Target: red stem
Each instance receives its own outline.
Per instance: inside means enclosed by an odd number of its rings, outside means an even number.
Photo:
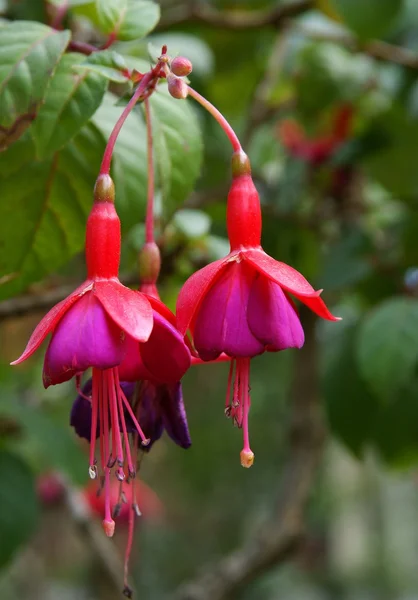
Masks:
[[[147,200],[147,204],[145,224],[145,239],[146,243],[154,242],[154,176],[153,144],[151,113],[149,101],[147,97],[144,101],[146,126],[147,132],[147,155],[148,177]]]
[[[228,137],[231,144],[235,153],[243,150],[238,138],[234,131],[228,122],[223,116],[218,109],[202,96],[192,88],[189,86],[187,86],[189,95],[191,96],[205,108],[216,120],[222,128]]]
[[[144,75],[134,94],[120,116],[111,133],[106,146],[100,170],[100,175],[109,174],[111,161],[115,144],[118,136],[123,125],[130,112],[131,112],[137,102],[146,90],[148,85],[154,77],[154,69]]]

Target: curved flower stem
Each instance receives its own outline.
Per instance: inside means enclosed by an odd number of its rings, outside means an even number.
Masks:
[[[223,116],[218,109],[202,96],[192,88],[189,86],[187,86],[188,94],[194,98],[198,102],[213,116],[222,128],[226,134],[233,148],[234,152],[242,151],[242,147],[240,142],[237,136],[232,128],[228,122]]]
[[[147,199],[147,205],[145,223],[145,239],[146,243],[154,242],[154,170],[153,147],[153,137],[152,130],[151,113],[149,100],[147,97],[144,101],[146,126],[147,132],[147,166],[148,176]]]
[[[106,146],[100,170],[100,175],[109,174],[110,166],[114,148],[117,138],[126,119],[134,107],[135,105],[144,94],[152,80],[155,76],[154,69],[144,75],[139,84],[134,94],[126,106],[114,127],[111,133]]]

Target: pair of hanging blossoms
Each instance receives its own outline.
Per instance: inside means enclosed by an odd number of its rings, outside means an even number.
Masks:
[[[71,412],[71,423],[80,437],[90,441],[89,475],[93,480],[100,474],[105,501],[104,530],[111,537],[115,529],[114,519],[130,491],[130,531],[125,572],[132,540],[134,515],[140,513],[132,481],[136,474],[139,451],[149,449],[165,430],[176,443],[185,448],[191,445],[180,381],[192,363],[230,358],[230,365],[225,412],[243,432],[242,466],[249,467],[255,458],[249,443],[248,419],[250,407],[250,359],[264,352],[302,347],[304,333],[290,293],[324,319],[335,320],[316,290],[293,268],[268,256],[261,247],[261,214],[259,197],[252,180],[250,164],[235,134],[217,109],[190,87],[183,78],[191,72],[191,62],[181,57],[170,61],[164,47],[158,63],[144,75],[110,136],[94,191],[92,208],[87,222],[85,251],[87,270],[87,280],[44,317],[34,331],[23,354],[13,364],[19,364],[31,356],[50,334],[42,376],[46,387],[76,378],[78,394]],[[232,183],[227,202],[227,227],[231,250],[225,258],[210,264],[190,277],[179,294],[175,316],[159,299],[156,284],[160,268],[160,253],[154,240],[153,205],[153,175],[151,117],[148,99],[161,77],[166,77],[171,95],[180,99],[190,95],[204,106],[220,123],[233,146]],[[148,199],[146,221],[146,243],[140,255],[140,289],[136,291],[127,288],[118,280],[121,240],[120,223],[115,207],[115,189],[109,173],[112,154],[117,136],[128,114],[138,101],[144,101],[148,136]],[[113,475],[121,483],[118,501],[112,505],[110,489]],[[81,376],[91,369],[92,375],[81,390]],[[131,596],[125,573],[125,595]],[[186,335],[192,333],[193,346]]]

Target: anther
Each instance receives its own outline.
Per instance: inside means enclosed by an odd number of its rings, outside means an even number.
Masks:
[[[97,466],[95,465],[90,465],[89,468],[89,475],[92,480],[93,480],[97,478],[98,474]]]
[[[120,481],[124,481],[125,477],[125,474],[122,468],[118,467],[116,470],[115,474],[117,479]]]
[[[117,503],[114,507],[113,511],[112,516],[113,519],[117,518],[120,514],[122,509],[122,505],[119,503]]]
[[[128,598],[131,599],[132,599],[133,595],[133,591],[129,586],[125,585],[123,589],[123,595]]]
[[[142,514],[137,503],[136,502],[132,504],[132,508],[136,515],[138,517],[142,516]]]
[[[129,470],[129,480],[135,479],[136,475],[136,471],[134,470]]]
[[[107,468],[112,469],[114,466],[116,462],[116,458],[114,458],[111,456],[110,456],[107,463]]]
[[[141,445],[144,446],[148,446],[150,444],[151,440],[150,438],[146,438],[141,441]]]
[[[232,417],[231,416],[232,408],[231,406],[227,406],[224,411],[225,416],[228,418]]]

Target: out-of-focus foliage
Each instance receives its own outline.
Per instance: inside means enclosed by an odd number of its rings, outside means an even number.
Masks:
[[[0,30],[0,159],[0,300],[8,300],[21,293],[35,294],[84,278],[82,251],[85,223],[106,140],[133,87],[120,73],[125,67],[144,72],[166,42],[170,55],[183,54],[193,61],[192,85],[217,105],[237,130],[250,157],[264,210],[263,245],[267,252],[300,270],[322,293],[342,322],[317,324],[321,398],[330,434],[323,474],[314,491],[306,546],[292,565],[261,578],[242,592],[240,598],[327,599],[414,598],[418,592],[416,569],[416,482],[411,472],[418,460],[418,79],[418,68],[405,67],[399,57],[418,52],[418,3],[414,0],[316,0],[314,6],[279,30],[272,26],[233,30],[187,18],[187,2],[70,1],[62,32],[52,29],[55,2],[12,0],[0,4],[4,18]],[[164,524],[141,523],[135,571],[142,597],[158,600],[207,562],[226,553],[257,527],[274,503],[278,478],[284,462],[294,352],[264,355],[253,362],[251,422],[256,464],[248,473],[238,466],[239,435],[222,416],[228,368],[223,365],[192,368],[185,381],[185,398],[194,445],[186,453],[163,440],[144,459],[140,472],[168,509]],[[39,360],[13,373],[6,364],[18,355],[36,319],[5,319],[1,329],[0,414],[0,564],[16,557],[0,585],[0,597],[11,598],[17,576],[24,600],[36,597],[23,573],[36,551],[42,556],[51,540],[42,538],[49,516],[39,519],[34,500],[34,477],[47,470],[61,471],[71,485],[81,485],[88,475],[83,450],[67,425],[73,387],[42,391]],[[225,198],[228,191],[230,148],[223,133],[208,115],[187,101],[171,99],[163,82],[152,98],[157,188],[158,236],[163,251],[162,296],[173,308],[180,285],[194,270],[229,251],[225,236]],[[142,243],[147,175],[145,129],[142,107],[136,107],[117,141],[112,170],[124,236],[122,273],[136,273],[136,254]],[[92,550],[57,558],[28,571],[39,589],[71,598],[88,597],[84,590],[94,586],[97,598],[108,598]],[[214,9],[232,14],[273,8],[281,2],[218,0],[207,3]],[[67,47],[71,30],[78,40],[103,45],[115,27],[120,34],[113,46],[89,57]],[[393,48],[386,61],[374,58],[372,40],[376,37]],[[62,547],[79,547],[77,526],[59,539]],[[72,519],[64,510],[55,516],[60,526]],[[37,522],[39,534],[27,544]],[[14,85],[6,85],[13,70]]]

